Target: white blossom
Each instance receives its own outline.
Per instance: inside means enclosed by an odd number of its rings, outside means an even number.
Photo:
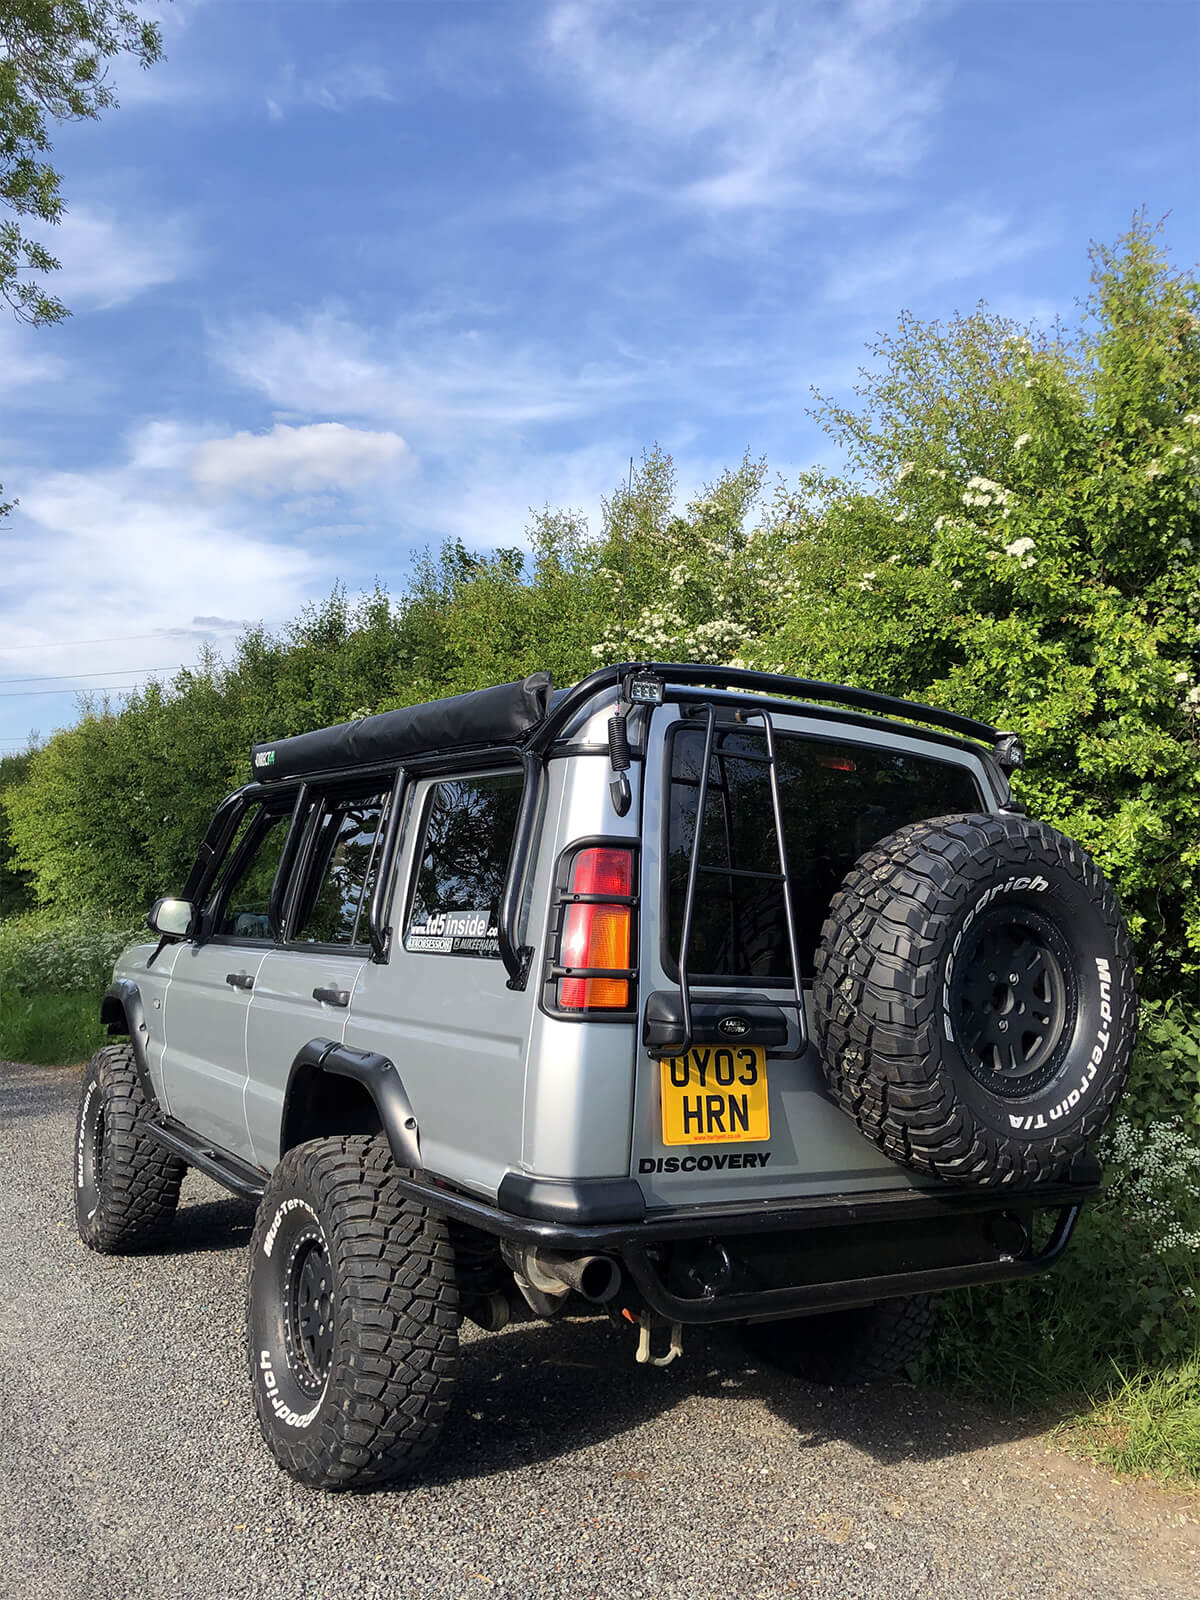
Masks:
[[[1200,686],[1196,686],[1189,690],[1185,698],[1185,702],[1191,706],[1200,706]]]
[[[1020,450],[1031,441],[1032,435],[1026,432],[1018,435],[1014,442],[1013,448],[1015,452]]]
[[[1191,412],[1184,415],[1182,420],[1185,425],[1196,427],[1200,427],[1200,413]]]
[[[1166,470],[1160,462],[1156,460],[1149,463],[1144,469],[1144,476],[1149,480],[1153,480],[1165,475]]]
[[[1030,537],[1024,536],[1003,547],[1005,553],[1014,557],[1019,557],[1024,555],[1035,547],[1035,541]]]
[[[961,579],[953,578],[949,580],[952,588],[957,590],[963,588],[963,583]]]
[[[897,471],[896,476],[897,483],[904,480],[914,469],[914,462],[904,462]]]
[[[1174,673],[1173,682],[1177,684],[1184,684],[1190,682],[1190,673],[1186,670],[1181,670]]]

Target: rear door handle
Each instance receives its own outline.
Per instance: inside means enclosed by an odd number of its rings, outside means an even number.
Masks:
[[[350,999],[350,991],[324,987],[317,987],[312,990],[314,999],[327,1004],[340,1007],[348,1007]]]
[[[228,973],[225,979],[226,983],[233,987],[245,990],[252,990],[254,986],[254,977],[248,974],[236,973]]]

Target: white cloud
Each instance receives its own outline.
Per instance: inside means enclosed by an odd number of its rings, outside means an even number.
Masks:
[[[117,466],[91,472],[23,473],[20,506],[5,527],[5,560],[0,579],[0,622],[6,672],[83,672],[98,669],[133,669],[191,663],[202,640],[237,631],[239,624],[227,617],[232,599],[241,615],[280,624],[331,580],[332,573],[316,552],[263,537],[258,517],[243,520],[199,500],[185,477],[129,458]],[[46,726],[74,718],[68,700],[5,701],[3,737],[18,737],[31,716]]]
[[[643,183],[657,181],[672,201],[713,213],[822,203],[827,192],[839,198],[852,180],[876,182],[910,170],[924,147],[928,123],[941,102],[942,74],[924,58],[915,40],[915,24],[931,9],[917,0],[843,0],[747,10],[720,4],[639,8],[612,0],[563,0],[550,11],[544,30],[541,63],[602,124],[608,138],[625,136],[626,149],[603,159],[610,183],[634,171]]]
[[[295,427],[277,423],[269,433],[240,432],[228,438],[208,440],[194,451],[191,462],[192,479],[207,489],[247,489],[257,493],[312,490],[331,487],[352,488],[387,470],[408,465],[412,455],[404,439],[395,432],[373,432],[355,429],[335,421]]]
[[[215,356],[239,381],[267,396],[274,405],[289,411],[376,419],[442,434],[469,429],[511,428],[585,415],[628,395],[638,374],[631,362],[586,362],[570,368],[557,354],[535,345],[506,345],[479,329],[451,330],[434,319],[414,316],[388,329],[368,331],[335,310],[323,310],[289,324],[271,316],[244,322],[214,336]]]
[[[11,318],[0,316],[0,399],[10,394],[26,400],[30,386],[61,382],[68,374],[68,365],[50,346],[52,331],[31,328],[17,323]]]
[[[916,293],[960,282],[972,283],[971,302],[979,297],[978,285],[998,267],[1024,258],[1048,242],[1041,231],[1006,214],[958,207],[943,211],[920,226],[897,235],[877,238],[871,246],[841,256],[830,264],[826,291],[829,299],[839,302],[868,303],[894,309],[900,300],[910,301]]]
[[[297,73],[294,64],[285,65],[276,84],[266,98],[266,105],[272,120],[283,120],[288,111],[299,108],[313,108],[342,114],[364,101],[390,102],[393,98],[388,75],[380,66],[364,62],[345,62],[328,69],[318,77],[304,77]]]
[[[76,206],[67,212],[59,225],[44,236],[44,242],[63,267],[48,278],[50,289],[72,310],[104,310],[126,303],[148,289],[175,280],[189,271],[194,260],[189,225],[183,217],[118,217],[115,213]]]

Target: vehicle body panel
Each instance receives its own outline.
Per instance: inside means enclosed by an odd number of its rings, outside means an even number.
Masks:
[[[248,1071],[246,1042],[248,1017],[253,991],[231,985],[227,977],[234,975],[254,981],[270,947],[215,939],[201,945],[191,940],[179,944],[164,1005],[165,1044],[161,1060],[161,1071],[171,1115],[197,1133],[244,1160],[253,1159],[244,1110],[244,1093]]]
[[[247,1019],[247,1050],[248,1070],[244,1090],[244,1110],[253,1162],[269,1170],[279,1158],[284,1101],[295,1056],[312,1039],[319,1036],[340,1044],[346,1027],[349,1010],[313,997],[315,987],[353,994],[366,960],[365,951],[333,952],[326,949],[285,947],[269,951],[258,970]]]

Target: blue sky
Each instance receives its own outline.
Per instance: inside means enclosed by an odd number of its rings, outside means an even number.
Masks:
[[[22,501],[0,538],[0,751],[74,720],[76,688],[127,684],[191,660],[204,639],[224,648],[246,618],[278,623],[334,584],[402,586],[414,551],[452,536],[477,545],[518,542],[532,504],[573,504],[593,516],[636,452],[656,440],[674,452],[687,492],[751,449],[785,474],[830,453],[805,411],[811,385],[846,395],[868,339],[905,308],[936,317],[983,299],[1022,319],[1069,315],[1086,282],[1088,239],[1114,240],[1139,205],[1164,215],[1178,261],[1200,257],[1198,0],[798,0],[790,4],[473,0],[180,0],[161,9],[169,61],[147,73],[119,73],[120,111],[54,135],[70,213],[50,240],[64,264],[56,288],[76,314],[61,328],[30,330],[0,321],[0,482]]]

